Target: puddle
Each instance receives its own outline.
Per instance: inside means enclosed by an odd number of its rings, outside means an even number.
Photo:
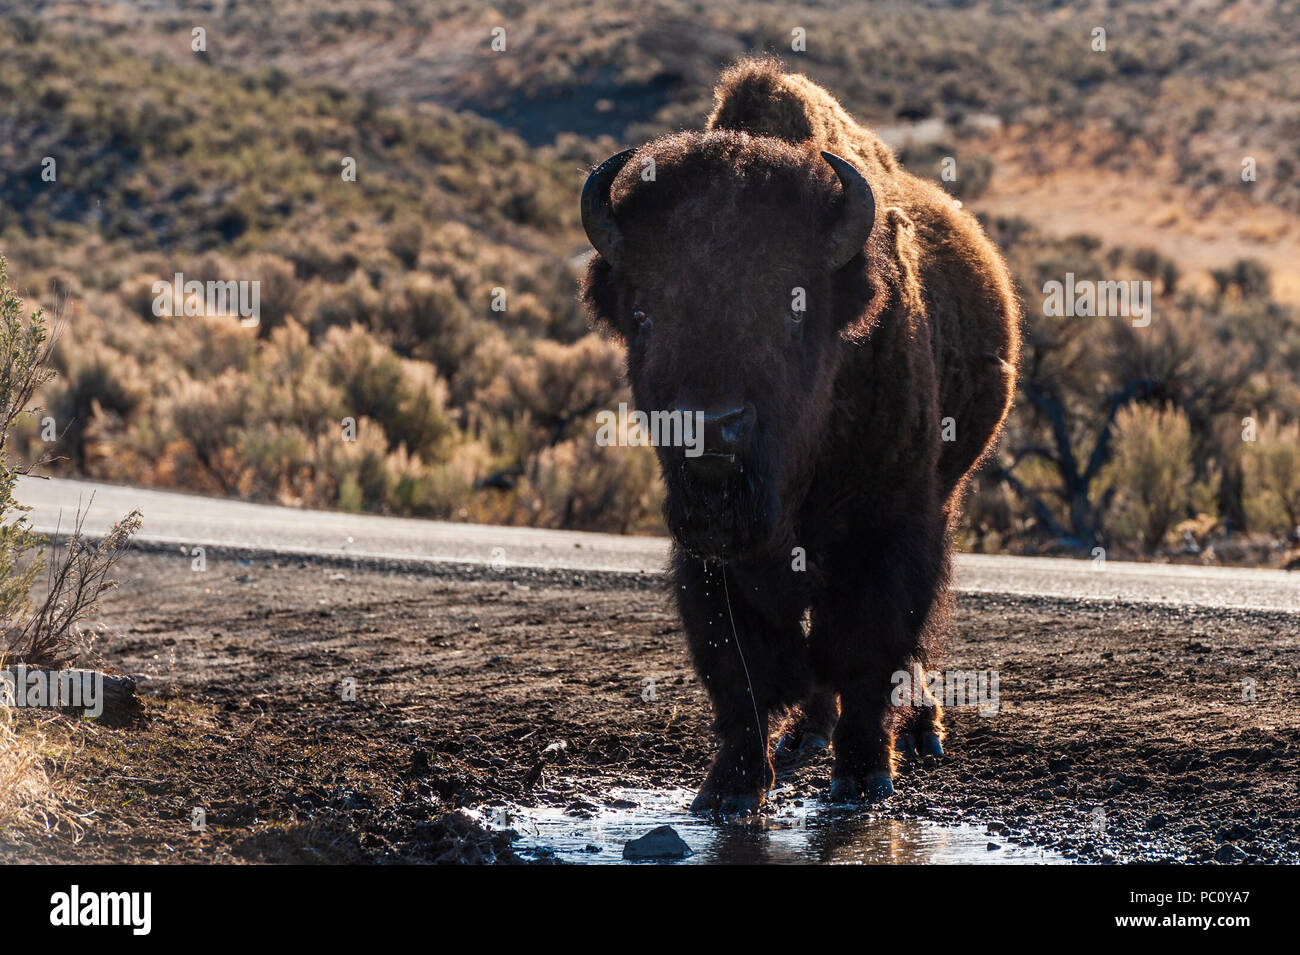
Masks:
[[[797,806],[778,803],[762,818],[715,822],[686,812],[694,793],[684,790],[655,791],[616,789],[609,791],[606,807],[590,813],[553,808],[490,809],[479,814],[480,821],[494,828],[511,828],[521,834],[513,849],[523,857],[535,859],[550,856],[573,864],[629,864],[622,857],[624,845],[660,826],[670,825],[694,853],[673,864],[1061,864],[1070,861],[1049,851],[1012,845],[974,825],[948,826],[925,821],[876,818],[869,813],[805,799]],[[990,842],[1001,847],[990,851]]]

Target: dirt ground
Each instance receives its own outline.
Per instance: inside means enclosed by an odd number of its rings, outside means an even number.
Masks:
[[[106,670],[138,675],[147,706],[140,722],[112,729],[85,719],[41,721],[53,767],[79,823],[27,827],[0,843],[0,862],[326,862],[517,861],[508,833],[486,831],[457,810],[506,805],[600,807],[610,787],[695,787],[711,755],[708,699],[688,665],[683,638],[667,592],[653,579],[454,566],[420,568],[213,554],[198,573],[184,553],[164,550],[128,554],[120,566],[121,587],[105,602],[95,655]],[[1081,861],[1300,862],[1300,617],[1277,613],[1193,610],[996,596],[962,596],[955,612],[946,666],[999,671],[1000,707],[994,717],[969,707],[950,710],[946,757],[902,766],[893,798],[879,811],[892,817],[978,824],[1008,842],[1044,846]],[[829,782],[829,755],[779,777],[787,798],[819,794]],[[205,831],[192,828],[196,807],[205,813]],[[1256,700],[1242,699],[1252,679]]]

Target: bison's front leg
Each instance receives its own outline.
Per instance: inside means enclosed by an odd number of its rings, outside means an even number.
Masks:
[[[829,797],[834,803],[864,798],[869,801],[883,800],[893,794],[893,762],[892,739],[888,724],[890,709],[879,704],[880,697],[888,693],[889,681],[881,672],[874,671],[859,681],[841,684],[842,712],[834,737],[835,758]]]
[[[710,694],[715,712],[714,727],[721,743],[706,779],[691,807],[693,812],[749,813],[758,810],[775,777],[767,752],[769,715],[801,698],[808,691],[810,670],[798,612],[775,598],[792,590],[780,591],[772,577],[781,571],[728,566],[681,555],[675,559],[676,594],[696,671]]]
[[[817,679],[829,681],[840,693],[840,714],[833,738],[835,756],[830,797],[834,801],[883,799],[893,794],[893,739],[895,674],[908,671],[909,662],[925,656],[925,641],[941,603],[946,582],[948,561],[941,523],[932,528],[898,528],[872,537],[881,543],[845,554],[830,566],[838,568],[825,598],[814,607],[810,645]]]

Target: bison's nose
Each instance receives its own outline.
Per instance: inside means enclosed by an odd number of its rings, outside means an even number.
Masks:
[[[742,405],[727,407],[722,410],[683,410],[687,423],[685,431],[687,440],[685,451],[686,464],[694,470],[715,472],[729,469],[737,465],[737,455],[743,448],[754,427],[756,412],[752,404],[747,402]]]
[[[704,420],[705,446],[707,451],[711,450],[720,453],[734,453],[739,450],[752,428],[756,415],[753,405],[746,402],[744,405],[714,414],[705,413]]]

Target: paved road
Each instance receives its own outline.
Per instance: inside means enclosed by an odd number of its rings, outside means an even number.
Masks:
[[[664,539],[440,522],[306,510],[72,480],[24,478],[18,483],[17,500],[33,508],[29,518],[38,530],[47,533],[69,528],[79,508],[86,511],[85,531],[98,535],[134,506],[145,515],[141,539],[165,543],[243,547],[292,553],[345,555],[478,563],[500,560],[515,566],[654,573],[665,565],[668,544]],[[1300,612],[1300,574],[1277,571],[1108,561],[1099,569],[1089,560],[960,555],[956,563],[956,586],[961,591],[1069,598],[1110,599],[1206,607],[1270,609]]]

